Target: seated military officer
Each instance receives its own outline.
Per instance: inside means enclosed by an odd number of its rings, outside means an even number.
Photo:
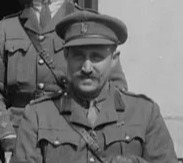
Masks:
[[[65,58],[68,64],[68,75],[69,85],[66,93],[62,92],[62,97],[58,97],[51,100],[36,101],[27,107],[19,128],[17,141],[15,151],[12,162],[47,163],[85,163],[90,162],[119,163],[176,163],[177,160],[172,141],[157,104],[147,97],[143,95],[138,95],[122,90],[108,80],[111,70],[119,58],[119,53],[115,51],[117,46],[124,43],[127,38],[127,30],[125,24],[119,20],[106,15],[102,15],[85,11],[80,11],[66,17],[57,25],[56,30],[58,35],[65,40],[64,49]]]

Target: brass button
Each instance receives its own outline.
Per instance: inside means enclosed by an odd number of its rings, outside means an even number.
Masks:
[[[11,53],[13,53],[15,49],[13,46],[10,50]]]
[[[62,83],[65,84],[67,83],[67,81],[64,77],[64,79],[62,79]]]
[[[34,105],[35,100],[31,100],[29,103],[32,105],[33,103]]]
[[[42,90],[44,87],[44,83],[39,83],[38,86],[38,88]]]
[[[61,143],[57,140],[55,140],[54,143],[54,145],[59,145]]]
[[[58,93],[59,94],[63,93],[63,91],[61,90],[59,90]]]
[[[95,162],[95,161],[94,157],[90,157],[89,160],[91,163]]]
[[[130,136],[126,135],[125,138],[126,140],[130,140]]]
[[[44,64],[44,60],[43,59],[39,59],[38,63],[40,64],[38,65],[43,65]]]
[[[45,36],[43,35],[38,35],[38,37],[39,41],[43,41],[45,38]]]
[[[64,92],[64,96],[67,96],[68,95],[67,92]]]

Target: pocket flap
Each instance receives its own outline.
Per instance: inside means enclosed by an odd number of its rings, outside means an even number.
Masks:
[[[58,130],[52,129],[54,130],[46,129],[39,129],[38,134],[38,142],[42,140],[46,140],[50,143],[56,146],[58,146],[62,144],[71,144],[77,146],[79,145],[80,137],[78,134],[73,131],[69,130]]]
[[[18,50],[24,50],[22,51],[26,52],[30,46],[31,42],[27,40],[19,39],[15,39],[11,40],[7,40],[5,44],[5,49],[11,53],[13,53]]]
[[[104,130],[105,141],[106,145],[108,145],[117,141],[121,141],[129,143],[130,142],[135,139],[140,139],[140,141],[144,142],[145,140],[145,136],[144,132],[140,127],[136,126],[130,126],[116,127],[118,126],[114,127],[115,126],[108,128]]]

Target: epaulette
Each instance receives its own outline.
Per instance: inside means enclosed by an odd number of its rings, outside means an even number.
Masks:
[[[8,15],[3,17],[3,19],[7,19],[19,16],[22,12],[23,11],[19,11],[19,12]]]
[[[60,91],[49,94],[44,95],[40,97],[30,101],[29,104],[30,105],[32,105],[46,101],[51,100],[62,97],[63,95],[66,96],[67,94],[67,92],[63,92],[61,89]]]
[[[130,90],[123,89],[119,89],[121,93],[122,93],[128,96],[131,96],[139,98],[143,98],[149,101],[153,102],[153,100],[149,97],[144,94],[137,94],[133,92],[128,91]]]

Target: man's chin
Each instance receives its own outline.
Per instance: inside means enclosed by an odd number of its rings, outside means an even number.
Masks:
[[[83,97],[90,98],[91,96],[91,98],[95,97],[98,93],[98,89],[96,87],[82,86],[83,87],[79,87],[78,92],[80,95],[81,93]]]
[[[97,91],[97,89],[92,87],[84,86],[85,87],[81,87],[79,88],[80,92],[86,93],[87,94],[91,94]]]

